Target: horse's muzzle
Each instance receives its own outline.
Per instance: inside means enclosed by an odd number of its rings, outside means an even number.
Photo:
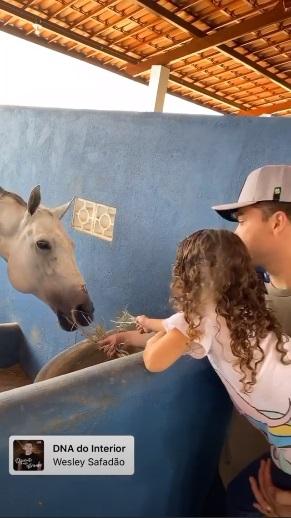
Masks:
[[[92,323],[93,319],[94,312],[94,308],[93,304],[88,297],[88,301],[84,304],[80,304],[71,310],[69,314],[66,315],[60,311],[57,311],[57,315],[59,322],[60,326],[66,331],[73,331],[77,330],[79,326],[85,327]]]

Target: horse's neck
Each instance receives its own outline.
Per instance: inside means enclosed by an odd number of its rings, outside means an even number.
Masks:
[[[10,248],[17,234],[19,227],[20,222],[22,219],[26,209],[15,200],[9,196],[2,195],[0,198],[0,256],[7,260],[9,253]]]

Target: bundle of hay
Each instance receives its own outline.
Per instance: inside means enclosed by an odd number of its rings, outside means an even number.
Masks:
[[[124,309],[117,315],[116,320],[110,320],[114,325],[113,330],[109,334],[105,327],[101,324],[96,325],[92,323],[86,327],[78,326],[79,331],[91,342],[97,346],[101,351],[104,347],[99,344],[100,341],[108,336],[117,332],[132,330],[136,330],[136,318],[127,311],[127,309]],[[120,343],[114,347],[114,355],[112,356],[119,357],[124,356],[130,354],[122,347],[126,344]]]
[[[122,310],[120,314],[117,316],[117,320],[111,320],[112,323],[115,324],[114,329],[118,330],[116,331],[121,331],[136,330],[136,318],[128,312],[126,307],[126,309]]]

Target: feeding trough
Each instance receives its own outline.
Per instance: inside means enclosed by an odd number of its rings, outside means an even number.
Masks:
[[[48,361],[42,368],[37,375],[34,381],[37,382],[79,370],[88,367],[113,360],[119,357],[139,352],[143,349],[139,346],[125,346],[121,344],[110,358],[98,345],[98,341],[105,337],[118,331],[123,331],[136,329],[135,318],[125,309],[115,321],[115,328],[107,333],[103,326],[90,324],[87,328],[78,327],[87,338],[77,343],[58,354]]]

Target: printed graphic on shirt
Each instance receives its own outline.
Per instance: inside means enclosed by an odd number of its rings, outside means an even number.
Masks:
[[[271,446],[271,455],[276,465],[285,472],[291,475],[291,400],[286,401],[286,412],[282,413],[275,411],[258,409],[251,405],[231,384],[223,375],[221,372],[217,371],[219,375],[224,383],[237,410],[247,418],[249,422],[263,433]]]

